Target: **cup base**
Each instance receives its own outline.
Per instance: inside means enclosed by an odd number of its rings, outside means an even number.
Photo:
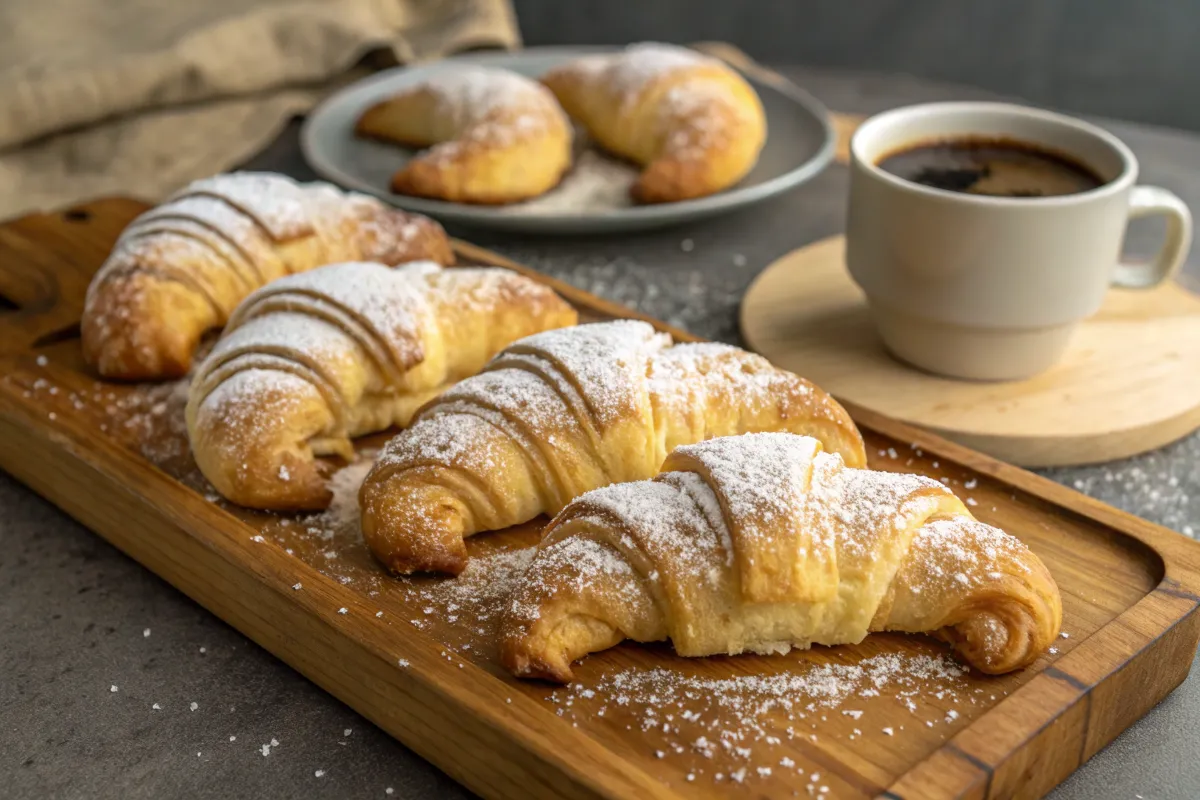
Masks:
[[[922,319],[872,303],[871,312],[878,332],[889,352],[900,360],[932,373],[953,378],[983,381],[1009,381],[1030,378],[1046,370],[1059,361],[1068,346],[1075,324],[1033,329],[1005,329],[970,327]]]

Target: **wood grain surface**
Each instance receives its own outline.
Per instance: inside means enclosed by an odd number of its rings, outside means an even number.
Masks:
[[[837,236],[797,249],[768,266],[749,288],[740,307],[741,328],[748,345],[782,367],[802,373],[836,395],[901,420],[935,430],[946,437],[1009,462],[1029,467],[1060,466],[1110,461],[1155,449],[1188,435],[1200,426],[1200,359],[1200,298],[1172,282],[1150,291],[1111,290],[1099,312],[1081,324],[1064,359],[1048,371],[1027,381],[977,382],[948,379],[903,364],[887,354],[874,329],[862,291],[851,280],[844,264],[844,237]]]
[[[470,540],[474,561],[508,568],[470,578],[389,578],[372,561],[345,507],[326,515],[269,515],[239,509],[216,499],[190,460],[181,420],[185,383],[150,386],[108,384],[89,375],[80,358],[77,323],[87,278],[99,266],[118,233],[144,206],[132,200],[108,199],[61,213],[30,216],[0,227],[0,292],[16,309],[0,313],[0,465],[474,791],[488,797],[755,797],[776,796],[944,798],[1041,796],[1184,680],[1200,634],[1200,545],[1050,482],[851,403],[869,445],[873,467],[933,475],[970,500],[978,517],[1022,537],[1047,564],[1063,590],[1065,638],[1029,669],[997,678],[951,670],[945,646],[922,636],[876,635],[857,645],[764,657],[680,659],[667,647],[626,644],[584,660],[569,688],[513,680],[496,664],[493,631],[505,604],[497,592],[538,536],[539,522]],[[591,320],[639,316],[562,284],[554,285]],[[499,264],[538,275],[465,243],[457,243],[462,262]],[[367,455],[387,437],[375,435],[359,443]]]

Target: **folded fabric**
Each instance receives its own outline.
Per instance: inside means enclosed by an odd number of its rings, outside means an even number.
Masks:
[[[0,217],[63,205],[103,194],[119,193],[155,200],[194,179],[229,169],[267,145],[292,115],[309,109],[332,89],[344,83],[365,54],[382,49],[401,62],[428,60],[471,47],[517,47],[521,41],[509,0],[208,0],[202,3],[163,3],[152,0],[108,0],[92,4],[71,0],[5,0],[0,11]]]

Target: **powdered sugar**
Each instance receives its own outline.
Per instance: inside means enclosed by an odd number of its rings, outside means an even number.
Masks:
[[[582,69],[591,73],[598,73],[603,70],[603,80],[627,102],[635,101],[640,92],[653,81],[677,70],[690,68],[698,64],[715,63],[712,59],[690,49],[662,43],[646,42],[631,45],[622,52],[585,62]]]
[[[586,493],[575,501],[584,516],[604,511],[622,527],[634,531],[640,546],[645,549],[655,563],[674,567],[678,555],[692,549],[711,550],[722,546],[721,537],[712,535],[704,509],[696,503],[686,501],[696,495],[712,495],[696,484],[690,486],[691,493],[686,493],[671,481],[641,481],[612,485]]]
[[[392,210],[373,198],[344,193],[325,183],[298,184],[287,177],[268,173],[233,172],[204,179],[185,187],[162,204],[141,215],[125,230],[89,290],[88,313],[97,319],[95,327],[111,337],[139,291],[154,291],[154,281],[114,281],[119,276],[133,275],[148,270],[199,291],[212,300],[221,320],[248,291],[291,272],[305,271],[324,263],[375,257],[395,263],[437,251],[436,236],[420,237],[416,223],[401,212]],[[315,235],[317,241],[305,248],[279,249],[278,244]],[[216,261],[217,269],[197,270],[189,266],[200,261]]]
[[[647,322],[624,321],[590,324],[544,332],[523,339],[510,348],[509,352],[532,355],[545,360],[570,377],[573,385],[561,384],[557,387],[563,394],[578,393],[601,429],[639,410],[636,388],[644,381],[650,355],[672,344],[669,336],[655,331]],[[505,362],[503,353],[488,369],[503,368]]]
[[[435,162],[457,158],[464,148],[475,144],[493,147],[505,147],[559,128],[569,138],[571,129],[565,114],[549,90],[539,83],[516,73],[496,68],[454,65],[440,70],[415,89],[431,93],[436,100],[435,114],[443,115],[450,120],[448,129],[455,131],[453,138],[432,147],[425,158]]]
[[[785,519],[796,514],[809,491],[809,476],[807,468],[820,448],[819,442],[809,437],[791,437],[763,433],[713,439],[696,445],[681,446],[676,452],[698,460],[704,465],[724,500],[729,513],[750,536],[765,537],[769,535],[768,530],[781,527]]]
[[[420,419],[395,437],[387,444],[380,459],[382,464],[402,468],[414,468],[430,465],[464,468],[479,474],[485,474],[497,464],[497,455],[493,449],[494,438],[487,422],[475,415],[444,413]]]
[[[464,650],[491,648],[495,643],[495,626],[511,603],[511,599],[534,555],[535,548],[501,550],[476,556],[469,561],[466,569],[455,578],[406,578],[400,580],[410,600],[421,605],[421,616],[411,622],[422,629],[435,622],[449,622],[449,636]]]
[[[630,725],[636,733],[625,739],[649,758],[657,749],[664,754],[663,775],[672,775],[681,764],[701,785],[731,782],[739,772],[748,789],[771,794],[794,773],[818,771],[838,795],[840,787],[827,762],[805,758],[814,748],[796,740],[813,736],[850,757],[871,758],[875,747],[933,748],[943,735],[951,735],[977,715],[971,688],[978,686],[997,695],[1028,680],[1020,674],[1001,679],[917,673],[910,656],[899,654],[899,666],[876,663],[873,652],[904,648],[930,653],[935,661],[956,665],[935,655],[940,647],[918,638],[883,635],[859,645],[768,659],[753,658],[688,660],[673,657],[668,646],[630,646],[610,655],[588,660],[578,671],[580,682],[554,692],[534,682],[510,689],[518,706],[537,703],[599,738]],[[325,514],[277,517],[241,513],[271,542],[297,548],[296,557],[336,581],[345,580],[363,600],[357,621],[365,617],[394,640],[399,667],[428,669],[403,643],[434,639],[448,648],[458,642],[457,654],[499,674],[492,653],[493,627],[506,608],[503,596],[486,599],[477,623],[475,607],[464,605],[458,579],[385,577],[362,545],[355,518],[357,485],[370,460],[362,460],[333,474],[334,502]],[[181,433],[182,407],[170,398],[178,387],[97,387],[81,400],[100,410],[107,401],[138,417],[130,435],[140,437],[142,425],[176,427],[177,433],[159,439],[155,447],[187,448]],[[511,535],[503,533],[470,540],[473,556],[466,578],[489,592],[493,584],[501,595],[520,582],[520,570],[533,551],[493,548],[492,543]],[[270,527],[284,520],[293,531],[307,523],[344,529],[308,551],[295,544],[305,533],[285,540]],[[302,590],[286,590],[297,602],[313,603],[327,581],[306,576]],[[52,396],[46,386],[39,395],[54,403],[72,402],[65,387]],[[657,685],[649,679],[615,682],[617,674],[650,675],[658,665]],[[115,702],[130,693],[125,681],[113,675],[122,692],[107,697]],[[890,681],[878,687],[871,676],[887,671]],[[375,602],[388,611],[383,619],[375,619]],[[831,660],[832,680],[817,663]],[[338,554],[336,560],[322,561],[321,550]],[[408,626],[413,617],[420,619],[420,634]],[[355,618],[353,609],[348,617],[333,617],[343,625]],[[340,601],[326,607],[329,614],[348,602]],[[1069,644],[1092,630],[1084,625]],[[894,728],[894,741],[881,731],[884,726]],[[826,713],[847,728],[820,719]],[[895,676],[917,675],[909,685]],[[97,416],[113,426],[118,417]],[[846,733],[854,723],[864,730]],[[979,712],[988,705],[982,695]]]
[[[695,407],[719,408],[738,407],[743,410],[740,416],[749,427],[761,416],[775,426],[780,415],[794,426],[797,433],[807,430],[813,419],[826,419],[840,424],[839,409],[825,394],[800,377],[775,367],[762,357],[728,345],[713,343],[689,343],[677,345],[654,356],[649,375],[649,385],[654,404],[661,414],[686,419]],[[718,428],[706,436],[740,433],[744,428],[738,429]]]
[[[1027,549],[1018,539],[998,529],[984,523],[966,518],[937,519],[927,523],[920,529],[912,544],[912,557],[920,560],[928,577],[934,580],[951,580],[965,587],[971,587],[997,580],[1010,573],[1026,573],[1030,571],[1024,559]]]
[[[450,389],[422,414],[418,424],[398,437],[388,448],[387,460],[398,465],[407,459],[448,464],[453,461],[475,470],[492,464],[490,456],[471,453],[476,440],[485,449],[498,428],[522,444],[534,464],[540,461],[536,453],[545,443],[553,447],[557,435],[586,436],[580,425],[592,420],[601,430],[623,418],[645,412],[639,392],[650,353],[669,344],[669,337],[657,333],[646,323],[625,321],[572,327],[543,332],[518,341],[496,357],[481,374],[465,379]],[[436,428],[454,424],[456,435]],[[450,421],[468,415],[475,419]]]
[[[189,196],[206,195],[221,199],[255,219],[275,241],[286,241],[311,234],[312,225],[304,204],[304,188],[288,177],[276,173],[258,172],[233,172],[194,181],[175,194],[172,199]]]
[[[511,622],[526,628],[540,617],[540,600],[546,593],[568,595],[582,595],[599,580],[604,582],[607,588],[618,593],[622,604],[631,607],[645,604],[647,600],[634,581],[635,574],[631,566],[616,550],[604,543],[585,538],[572,537],[556,542],[548,542],[536,553],[536,559],[513,587],[512,599],[509,609]]]
[[[358,493],[364,479],[374,464],[374,460],[369,455],[365,455],[355,462],[337,471],[328,481],[328,486],[333,496],[328,509],[320,515],[317,521],[325,530],[340,530],[358,532],[360,523],[360,511],[358,499]]]
[[[552,617],[579,613],[599,591],[629,591],[628,582],[612,580],[613,570],[587,572],[583,553],[550,563],[551,550],[567,547],[572,537],[602,542],[662,591],[627,597],[622,608],[597,604],[587,613],[619,630],[630,630],[626,615],[635,603],[651,597],[658,610],[638,613],[643,637],[670,638],[681,654],[786,652],[790,647],[857,642],[873,629],[934,630],[945,622],[916,622],[925,603],[916,597],[927,590],[952,599],[956,591],[1003,581],[1008,574],[1028,572],[1028,551],[1018,540],[969,517],[948,489],[926,477],[846,469],[839,456],[822,453],[817,439],[784,433],[766,433],[718,438],[678,447],[657,479],[610,486],[581,495],[558,516],[544,539],[554,545],[538,556],[518,608],[530,648],[544,646],[528,623],[552,610]],[[970,657],[985,659],[1004,652],[1009,633],[1000,625]],[[761,614],[759,604],[800,600],[790,624],[780,615]],[[885,595],[891,597],[890,616],[875,620]],[[695,609],[706,609],[708,618],[694,618]],[[853,586],[853,602],[844,597],[847,586]]]
[[[231,320],[224,341],[230,338],[230,333],[249,319],[275,318],[286,319],[286,314],[274,314],[270,312],[291,308],[320,313],[325,302],[350,315],[340,328],[348,333],[357,333],[362,345],[368,347],[377,339],[390,355],[397,369],[402,369],[420,357],[420,330],[429,324],[432,311],[426,298],[430,282],[442,269],[432,262],[415,262],[396,269],[369,262],[343,262],[277,280],[249,296]],[[359,333],[353,323],[354,319],[366,323],[366,330]],[[300,350],[307,353],[312,343],[300,346]],[[313,330],[320,328],[313,319]]]
[[[475,66],[452,65],[442,69],[423,82],[422,87],[438,97],[439,113],[454,114],[460,126],[497,110],[510,110],[523,104],[553,102],[553,97],[546,88],[536,81],[509,70]]]
[[[801,770],[806,766],[785,755],[791,739],[815,737],[827,710],[836,710],[852,699],[856,706],[847,712],[857,719],[868,713],[882,713],[887,721],[896,718],[892,707],[879,709],[889,694],[901,705],[937,694],[939,700],[911,713],[929,717],[930,725],[952,724],[960,715],[948,716],[945,706],[959,701],[968,691],[965,668],[947,657],[921,654],[884,654],[867,657],[854,664],[797,662],[780,671],[715,678],[694,673],[686,663],[666,668],[635,667],[607,673],[587,683],[574,683],[549,695],[565,718],[579,720],[602,717],[629,722],[630,727],[642,731],[646,746],[664,755],[694,753],[703,759],[695,773],[713,781],[727,780],[743,769],[742,778],[768,778],[770,766]],[[857,740],[862,734],[851,734],[847,739]],[[904,732],[891,726],[895,736]]]
[[[633,203],[631,190],[639,175],[636,167],[587,148],[578,155],[571,169],[554,189],[530,201],[502,207],[498,213],[514,215],[551,216],[611,211],[630,207]]]

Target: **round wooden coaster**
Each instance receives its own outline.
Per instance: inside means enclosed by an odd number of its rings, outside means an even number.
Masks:
[[[961,381],[928,374],[894,359],[882,348],[861,293],[844,266],[844,238],[839,236],[796,250],[770,265],[749,288],[741,307],[741,328],[748,345],[774,363],[809,378],[839,398],[931,430],[1009,462],[1028,467],[1072,465],[1114,460],[1163,446],[1200,427],[1200,297],[1173,283],[1148,291],[1111,290],[1100,312],[1080,326],[1063,361],[1043,374],[1024,381],[997,383]]]

